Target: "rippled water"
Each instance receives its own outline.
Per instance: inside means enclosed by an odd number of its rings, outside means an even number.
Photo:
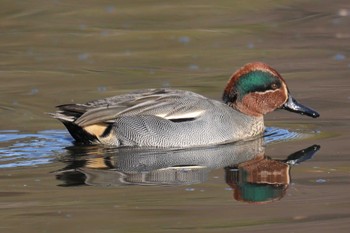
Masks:
[[[0,152],[0,168],[6,168],[26,166],[36,166],[42,164],[46,164],[51,162],[55,160],[55,156],[64,151],[64,148],[71,144],[73,140],[68,136],[66,131],[53,130],[39,131],[38,133],[28,134],[21,133],[17,130],[4,130],[0,132],[0,143],[1,147]]]
[[[350,156],[350,108],[349,55],[350,21],[350,6],[348,1],[233,1],[126,1],[122,2],[90,1],[67,2],[63,1],[6,1],[0,2],[0,113],[0,232],[228,232],[348,232],[350,227]],[[94,146],[77,146],[60,123],[46,114],[59,104],[81,102],[124,93],[134,89],[168,87],[193,91],[218,100],[231,73],[245,63],[258,60],[266,62],[279,71],[285,79],[293,96],[302,103],[317,110],[322,116],[317,119],[311,119],[288,112],[278,111],[266,116],[267,129],[263,142],[257,141],[202,149],[166,151],[132,151]]]
[[[0,143],[1,147],[0,152],[0,168],[6,168],[26,166],[36,166],[42,164],[46,164],[54,162],[56,158],[59,154],[66,153],[66,148],[74,144],[73,140],[70,136],[67,131],[59,130],[51,130],[39,131],[38,133],[28,134],[22,133],[17,130],[0,130]],[[295,132],[280,128],[268,127],[265,133],[264,140],[265,144],[284,141],[303,139],[311,136],[315,133],[307,133]]]

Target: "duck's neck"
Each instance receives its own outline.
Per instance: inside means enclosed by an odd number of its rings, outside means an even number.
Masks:
[[[236,110],[239,111],[244,114],[249,116],[256,117],[263,117],[263,114],[254,106],[248,105],[242,102],[234,102],[236,103],[232,103],[230,106]]]
[[[234,92],[230,92],[224,91],[223,96],[222,98],[225,103],[234,109],[246,115],[257,117],[262,117],[264,113],[262,111],[261,113],[260,105],[259,107],[256,100],[256,96],[251,95],[247,95],[242,98],[237,98],[237,94],[234,94]]]

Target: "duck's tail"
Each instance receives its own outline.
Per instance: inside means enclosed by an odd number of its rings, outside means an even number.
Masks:
[[[76,141],[76,142],[86,144],[95,144],[99,142],[97,132],[93,131],[96,129],[90,126],[84,127],[80,126],[74,122],[78,119],[78,118],[86,112],[87,108],[86,106],[78,104],[67,104],[65,105],[61,105],[56,107],[58,110],[54,113],[49,113],[53,118],[57,119],[63,123],[71,135]]]

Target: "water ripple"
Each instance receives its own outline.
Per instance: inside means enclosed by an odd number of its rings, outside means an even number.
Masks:
[[[34,166],[42,164],[46,164],[50,163],[55,159],[55,155],[62,152],[66,146],[71,145],[72,140],[69,136],[65,131],[52,130],[42,131],[32,134],[21,133],[15,130],[0,130],[0,168],[7,168],[25,166]]]
[[[308,135],[304,133],[297,132],[291,131],[287,129],[280,128],[274,127],[266,127],[264,134],[264,140],[265,144],[268,144],[276,142],[287,141],[299,139],[302,139],[308,137]]]
[[[51,163],[55,160],[56,156],[66,152],[65,148],[72,145],[72,139],[65,130],[52,130],[40,131],[37,133],[30,134],[26,133],[22,133],[16,130],[0,130],[0,168],[10,168],[28,166],[34,166]],[[265,144],[301,139],[303,139],[310,136],[310,135],[298,132],[295,132],[285,129],[273,127],[267,127],[264,136]]]

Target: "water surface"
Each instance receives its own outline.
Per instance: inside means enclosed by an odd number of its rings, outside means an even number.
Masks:
[[[154,1],[132,1],[128,2],[88,1],[69,2],[61,1],[1,1],[0,6],[0,81],[0,232],[231,232],[348,232],[350,225],[350,161],[349,157],[350,121],[350,63],[349,59],[350,19],[350,6],[346,0],[332,1],[255,1],[178,1],[174,2]],[[141,152],[132,154],[99,147],[87,147],[75,146],[70,136],[61,124],[47,115],[59,104],[92,100],[143,88],[168,87],[190,90],[216,99],[220,98],[223,88],[231,73],[247,61],[264,61],[277,69],[285,78],[294,97],[304,104],[318,110],[322,117],[314,119],[283,111],[274,112],[266,117],[267,130],[264,141],[248,146],[213,148],[198,152]],[[270,179],[256,178],[250,174],[275,174]]]

